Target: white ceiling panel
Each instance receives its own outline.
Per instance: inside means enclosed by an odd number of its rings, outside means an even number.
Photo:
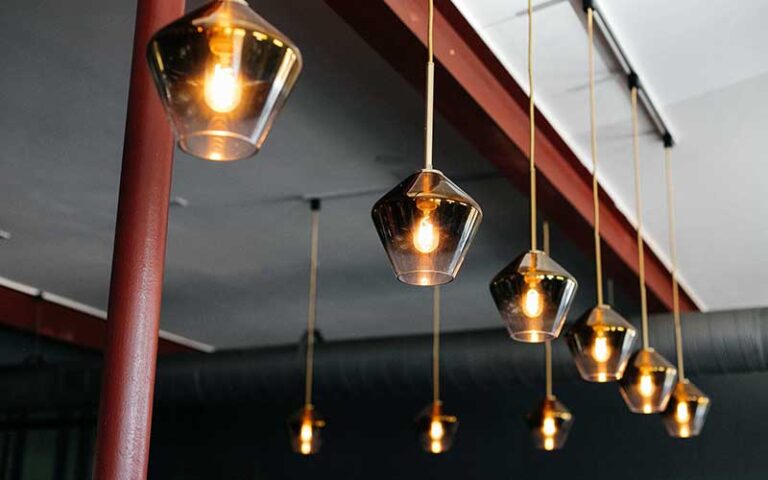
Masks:
[[[596,2],[628,55],[641,80],[668,121],[678,143],[673,152],[673,175],[676,185],[679,262],[683,286],[703,310],[768,305],[764,292],[768,290],[768,207],[763,195],[768,187],[768,170],[760,144],[768,125],[761,107],[768,104],[768,33],[763,24],[768,16],[767,0],[701,2],[697,0],[616,0]],[[534,1],[534,68],[537,105],[590,171],[587,51],[587,38],[579,2],[566,0]],[[632,222],[636,223],[629,96],[625,77],[613,59],[597,55],[596,63],[600,183]],[[527,1],[453,0],[456,5],[520,85],[527,91]],[[669,263],[663,147],[647,117],[641,116],[641,185],[645,239],[661,259]],[[722,279],[745,279],[729,286]]]

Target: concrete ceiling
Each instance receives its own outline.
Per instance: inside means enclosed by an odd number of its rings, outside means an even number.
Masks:
[[[427,332],[430,328],[431,292],[401,285],[394,278],[370,220],[370,208],[376,198],[421,164],[423,98],[320,0],[261,0],[253,6],[298,43],[305,58],[305,72],[261,153],[253,159],[231,164],[210,164],[177,152],[172,193],[189,203],[171,208],[162,328],[220,348],[286,343],[297,340],[303,332],[306,315],[309,233],[309,210],[302,196],[366,190],[374,193],[325,202],[321,218],[320,249],[319,327],[326,338],[337,339]],[[0,229],[11,233],[12,239],[0,242],[0,275],[102,309],[106,309],[127,92],[134,9],[133,2],[75,0],[68,2],[19,1],[0,18],[0,45],[6,53],[6,67],[0,79],[0,143]],[[527,201],[449,125],[437,118],[436,165],[460,183],[484,208],[486,218],[458,280],[445,289],[445,329],[458,330],[501,325],[487,289],[489,279],[527,245]],[[593,302],[591,255],[576,250],[554,226],[553,249],[559,261],[582,281],[574,312],[580,313]],[[617,290],[615,302],[629,315],[634,311],[634,299]]]
[[[762,139],[767,125],[762,109],[768,99],[768,33],[763,24],[768,15],[768,2],[758,0],[706,2],[706,6],[695,0],[663,1],[612,0],[596,2],[627,52],[642,81],[670,123],[677,143],[673,156],[679,263],[683,285],[702,309],[718,310],[766,305],[768,250],[768,204],[764,198],[766,180]],[[539,107],[578,156],[591,169],[587,75],[587,37],[578,0],[535,0],[535,79]],[[630,102],[625,77],[610,57],[596,58],[600,182],[628,218],[636,220],[631,152]],[[527,33],[526,0],[452,0],[521,85],[527,88],[526,57]],[[641,130],[643,219],[648,243],[661,258],[668,262],[668,237],[662,144],[645,118]]]

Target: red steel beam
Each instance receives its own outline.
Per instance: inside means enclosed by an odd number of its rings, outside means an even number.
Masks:
[[[108,313],[104,371],[98,419],[94,480],[140,480],[146,478],[149,453],[153,398],[168,220],[174,145],[174,139],[151,77],[146,58],[146,50],[150,37],[160,28],[181,16],[185,6],[184,0],[138,0],[134,38],[132,64],[117,217]]]
[[[437,0],[435,19],[435,55],[438,60],[436,105],[441,114],[457,127],[476,148],[502,171],[520,191],[528,193],[528,97],[452,3],[448,0]],[[548,217],[555,221],[584,252],[592,252],[592,230],[593,221],[591,175],[542,114],[536,114],[538,185],[539,204]],[[325,0],[328,4],[416,88],[423,89],[427,4],[427,0]],[[626,289],[636,290],[638,268],[635,229],[602,189],[600,195],[601,232],[605,248],[605,272],[620,281]],[[671,275],[659,258],[646,246],[645,253],[649,306],[652,310],[669,310],[672,305]],[[681,290],[680,306],[683,311],[699,310],[687,293]]]
[[[59,302],[49,300],[45,295],[41,297],[37,292],[29,293],[0,284],[0,325],[35,334],[54,340],[89,349],[100,350],[104,347],[106,335],[106,323],[104,318]],[[158,353],[163,354],[197,351],[201,349],[192,346],[193,341],[186,345],[167,338],[159,338]]]

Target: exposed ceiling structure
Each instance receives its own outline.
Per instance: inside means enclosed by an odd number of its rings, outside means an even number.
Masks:
[[[323,1],[259,1],[258,10],[300,44],[305,58],[305,70],[263,151],[254,159],[228,165],[207,164],[177,151],[162,326],[166,330],[218,348],[279,344],[297,340],[303,331],[306,311],[309,221],[306,197],[330,195],[321,216],[319,329],[329,340],[428,332],[429,294],[395,282],[370,222],[369,209],[378,196],[420,165],[424,98]],[[0,80],[4,111],[0,136],[5,146],[0,165],[0,230],[0,266],[0,276],[101,309],[106,309],[134,10],[123,2],[105,1],[93,15],[76,14],[88,2],[48,6],[27,2],[0,18],[0,40],[7,48],[11,69]],[[681,146],[675,149],[680,253],[684,282],[703,308],[758,305],[764,272],[748,268],[766,231],[748,211],[733,207],[740,201],[751,202],[752,212],[766,207],[754,198],[760,178],[750,179],[746,163],[733,173],[735,188],[724,198],[718,169],[692,167],[734,152],[741,163],[758,159],[742,154],[758,135],[715,135],[713,130],[759,128],[759,118],[745,124],[704,114],[701,104],[684,116],[684,108],[665,108]],[[478,200],[485,210],[485,221],[458,281],[446,289],[447,330],[462,330],[500,325],[487,290],[488,279],[526,245],[527,200],[443,118],[437,118],[436,164]],[[537,77],[541,109],[587,166],[586,36],[572,3],[547,1],[537,7]],[[624,82],[605,61],[600,65],[598,97],[603,186],[631,219],[628,108]],[[524,2],[455,1],[522,86],[525,54]],[[626,2],[614,2],[604,10],[661,105],[683,105],[687,90],[677,80],[680,60],[651,68],[652,47],[663,48],[663,41],[632,43],[629,38],[644,38],[620,20],[633,9]],[[650,133],[643,139],[643,184],[649,241],[662,259],[667,255],[660,147]],[[555,228],[554,247],[562,264],[582,281],[574,312],[585,310],[594,298],[592,256],[572,244]],[[732,271],[750,275],[739,289],[722,289],[711,273]],[[616,289],[616,302],[629,316],[635,309],[636,291]],[[758,74],[738,65],[718,76],[721,85]],[[728,28],[743,29],[752,16],[738,16]],[[661,94],[673,80],[675,93]]]
[[[768,307],[746,309],[765,304],[768,221],[758,140],[765,123],[757,114],[768,95],[768,48],[754,42],[768,39],[761,24],[768,6],[751,0],[705,12],[700,1],[604,0],[598,4],[675,134],[674,166],[683,288],[683,327],[669,311],[672,279],[663,262],[669,259],[662,145],[647,116],[642,118],[643,192],[650,311],[656,313],[643,328],[644,344],[677,364],[683,385],[688,376],[711,397],[714,408],[698,439],[668,438],[659,416],[628,413],[627,388],[659,401],[673,381],[672,366],[631,363],[624,382],[599,385],[576,381],[580,372],[566,342],[527,345],[507,339],[487,286],[493,275],[529,246],[525,0],[435,0],[437,103],[435,164],[483,206],[484,221],[457,280],[442,289],[442,337],[432,335],[432,291],[397,283],[372,224],[370,208],[377,198],[422,165],[424,112],[423,85],[427,0],[255,0],[249,3],[301,47],[305,71],[257,157],[233,163],[204,162],[176,150],[157,373],[153,367],[153,330],[133,327],[110,337],[106,356],[97,351],[104,342],[135,7],[124,0],[45,2],[28,0],[0,15],[0,41],[8,67],[0,78],[0,243],[0,389],[13,394],[0,397],[0,474],[16,478],[71,477],[120,477],[177,479],[242,478],[484,478],[640,478],[763,479],[766,468],[762,442],[765,414],[742,404],[768,398]],[[535,0],[536,53],[539,216],[553,223],[552,254],[580,283],[568,323],[595,304],[586,42],[581,0]],[[606,300],[632,322],[639,316],[629,104],[626,79],[609,55],[598,57],[598,110],[602,189],[596,196],[602,216]],[[523,420],[534,401],[556,395],[577,419],[564,451],[544,453],[531,446],[531,436],[546,435],[553,417]],[[309,288],[310,199],[321,198],[318,346],[304,338]],[[420,451],[413,430],[436,427],[413,417],[431,399],[431,408],[457,418],[438,425],[461,425],[454,448],[438,457]],[[629,351],[631,333],[602,319],[594,329],[594,347],[576,346],[604,376],[600,356]],[[695,397],[670,401],[665,416],[688,428],[710,404]],[[290,451],[289,437],[317,443],[322,422],[322,454],[306,457]],[[134,475],[106,473],[105,451]],[[294,417],[304,392],[303,423],[291,433]],[[123,316],[131,320],[157,314],[140,307]],[[131,272],[153,270],[150,262],[127,262]],[[87,324],[85,336],[69,332]],[[188,0],[188,11],[205,0]]]
[[[429,332],[430,292],[403,286],[394,279],[371,222],[369,209],[377,197],[422,164],[423,97],[322,1],[293,1],[260,1],[257,9],[301,45],[306,69],[262,152],[253,159],[220,166],[176,153],[173,195],[179,198],[171,208],[162,329],[220,348],[289,343],[299,339],[305,326],[310,214],[305,196],[342,194],[325,202],[320,222],[320,275],[318,328],[328,340]],[[0,43],[6,46],[13,69],[0,79],[0,91],[16,93],[2,97],[3,116],[0,137],[5,146],[0,165],[0,227],[13,236],[0,244],[1,276],[104,310],[107,301],[134,11],[130,3],[106,0],[92,16],[77,14],[88,2],[49,5],[44,16],[36,11],[43,6],[28,1],[0,19]],[[527,245],[527,201],[444,120],[437,118],[436,164],[484,206],[485,219],[459,279],[445,290],[446,330],[461,330],[501,325],[487,288],[489,279]],[[585,310],[593,300],[591,257],[577,250],[555,227],[553,245],[562,263],[583,282],[574,311]],[[635,301],[617,289],[615,300],[631,312]]]
[[[762,133],[766,126],[760,106],[768,94],[768,49],[764,48],[768,37],[761,21],[768,15],[768,3],[758,0],[707,3],[706,7],[694,0],[637,2],[630,0],[595,1],[629,56],[643,83],[669,121],[677,144],[672,154],[678,229],[679,261],[683,285],[702,309],[742,308],[765,304],[768,272],[754,266],[768,263],[768,254],[762,246],[768,242],[768,206],[762,197],[767,183],[758,173],[762,164]],[[538,106],[581,160],[590,168],[587,78],[587,40],[580,0],[542,0],[534,2],[535,68]],[[596,58],[600,183],[630,219],[636,219],[632,177],[630,107],[626,78],[610,56]],[[526,56],[527,31],[525,0],[453,0],[455,4],[517,80],[527,89]],[[646,118],[641,131],[643,215],[647,241],[661,258],[668,259],[667,226],[662,144]],[[723,285],[722,278],[739,278],[739,285]]]

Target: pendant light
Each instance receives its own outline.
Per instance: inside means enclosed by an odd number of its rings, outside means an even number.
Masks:
[[[457,417],[444,414],[442,401],[440,399],[440,286],[435,286],[433,292],[433,401],[417,417],[416,424],[420,442],[422,449],[433,454],[440,454],[450,449],[452,445],[458,425]]]
[[[482,212],[479,205],[441,172],[433,168],[434,79],[433,40],[434,7],[433,0],[429,0],[425,149],[425,167],[404,180],[375,203],[372,210],[372,219],[398,280],[410,285],[433,286],[448,283],[456,277],[482,219]]]
[[[587,10],[590,107],[591,149],[593,164],[592,184],[594,215],[594,232],[597,305],[578,319],[570,329],[567,335],[567,342],[580,375],[584,380],[594,382],[605,382],[619,380],[622,376],[632,350],[637,333],[635,328],[607,304],[603,300],[603,295],[598,176],[596,112],[595,94],[593,9],[588,5]]]
[[[317,299],[317,281],[319,220],[320,200],[314,199],[310,200],[311,215],[311,236],[310,269],[309,300],[307,328],[307,340],[305,370],[305,397],[304,406],[288,420],[288,424],[292,447],[294,451],[303,455],[309,455],[318,453],[321,444],[320,437],[321,429],[325,426],[325,422],[314,409],[312,402],[314,359],[315,327]]]
[[[536,405],[534,409],[527,417],[527,421],[536,448],[548,451],[560,449],[564,446],[568,435],[574,421],[574,417],[564,404],[559,401],[553,394],[552,381],[552,359],[551,340],[546,340],[545,345],[545,370],[546,394],[544,399]],[[549,253],[549,223],[545,221],[543,225],[544,241],[544,251]]]
[[[642,236],[642,210],[640,190],[640,170],[637,101],[639,83],[635,73],[628,77],[631,94],[633,137],[633,149],[635,184],[635,200],[637,212],[637,239],[642,328],[642,348],[631,357],[620,383],[620,391],[630,410],[635,413],[649,414],[665,411],[677,374],[675,367],[649,345],[648,321],[644,261],[644,242]]]
[[[263,144],[298,77],[302,63],[300,51],[288,38],[249,8],[246,0],[215,0],[175,21],[157,32],[148,44],[148,62],[161,98],[181,149],[194,156],[213,161],[226,161],[242,159],[256,154]]]
[[[576,292],[577,286],[576,280],[546,253],[537,249],[535,143],[535,110],[532,57],[533,53],[532,18],[532,0],[528,0],[528,68],[530,92],[529,108],[530,130],[530,217],[531,249],[519,256],[493,278],[490,285],[491,294],[512,338],[522,342],[537,343],[558,337]]]
[[[677,278],[677,261],[672,183],[671,174],[671,157],[672,139],[668,133],[665,137],[665,168],[668,202],[669,237],[672,266],[673,311],[677,365],[679,376],[679,380],[674,389],[667,407],[663,414],[663,422],[669,435],[678,438],[688,438],[698,436],[702,429],[710,406],[710,398],[688,380],[685,375],[682,341],[682,332],[679,305],[679,288]]]

